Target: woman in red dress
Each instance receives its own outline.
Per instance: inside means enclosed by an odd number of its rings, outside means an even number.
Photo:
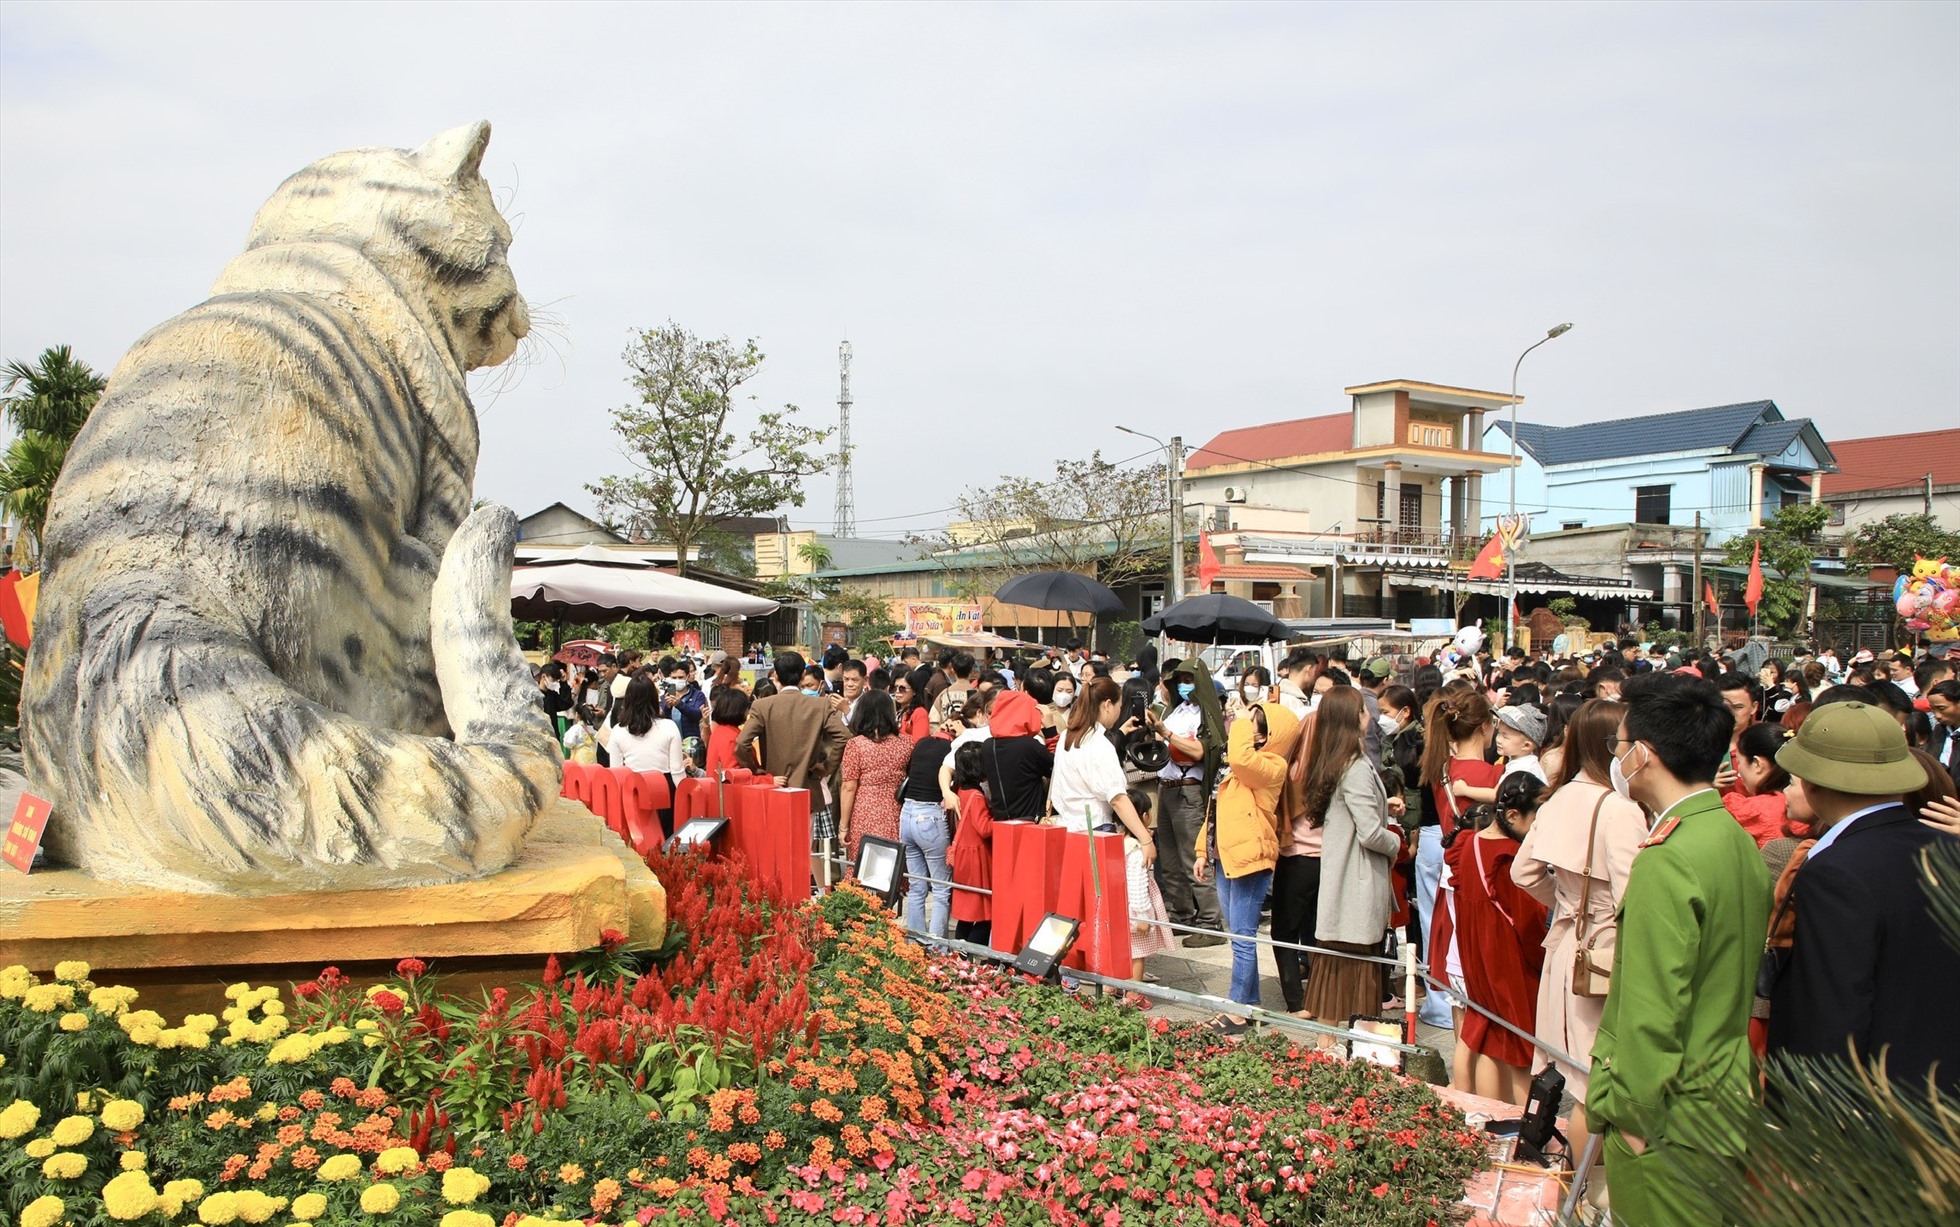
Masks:
[[[736,769],[735,750],[741,728],[746,720],[751,704],[749,693],[733,686],[718,686],[710,706],[710,728],[703,767],[709,778],[717,778],[720,771]]]
[[[1422,783],[1432,790],[1444,845],[1449,846],[1454,832],[1475,803],[1463,795],[1465,789],[1493,790],[1501,777],[1501,769],[1485,759],[1494,733],[1492,708],[1487,697],[1474,682],[1454,678],[1435,693],[1425,713],[1426,740],[1422,765]],[[1455,940],[1454,885],[1451,866],[1445,856],[1433,904],[1431,929],[1425,936],[1424,957],[1431,976],[1447,983],[1459,996],[1465,993],[1461,961]],[[1467,1090],[1470,1084],[1469,1051],[1460,1041],[1465,1011],[1453,1005],[1453,1027],[1457,1036],[1451,1086]]]
[[[915,740],[900,733],[896,711],[890,697],[879,691],[866,690],[858,699],[850,727],[853,734],[845,748],[841,763],[840,838],[846,841],[848,862],[856,865],[862,837],[873,834],[896,841],[899,837],[899,790]]]
[[[1477,820],[1488,819],[1473,835],[1467,829],[1453,841],[1445,856],[1454,880],[1454,932],[1469,1000],[1529,1035],[1535,1033],[1537,1000],[1549,911],[1511,879],[1511,865],[1536,812],[1543,783],[1528,772],[1515,772],[1500,785],[1494,805],[1476,807]],[[1458,1041],[1459,1052],[1469,1052],[1470,1092],[1522,1106],[1530,1088],[1534,1045],[1474,1010],[1465,1012]]]

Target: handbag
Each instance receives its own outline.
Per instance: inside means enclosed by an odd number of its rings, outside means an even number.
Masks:
[[[1575,928],[1579,945],[1575,955],[1572,980],[1574,995],[1597,999],[1608,997],[1615,946],[1610,940],[1601,948],[1600,941],[1603,935],[1616,936],[1614,930],[1595,928],[1589,925],[1589,897],[1592,880],[1591,871],[1599,815],[1610,792],[1603,791],[1593,810],[1589,833],[1586,863],[1583,872],[1585,880]]]
[[[1789,962],[1792,948],[1788,946],[1779,947],[1773,944],[1783,918],[1793,903],[1796,891],[1796,882],[1793,876],[1790,889],[1776,909],[1767,931],[1757,973],[1754,996],[1765,1003],[1773,998],[1775,986]]]

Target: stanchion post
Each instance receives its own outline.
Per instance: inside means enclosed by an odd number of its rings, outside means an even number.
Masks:
[[[1414,1045],[1417,1041],[1417,1009],[1416,998],[1417,976],[1414,945],[1405,939],[1401,945],[1404,974],[1405,1042]]]

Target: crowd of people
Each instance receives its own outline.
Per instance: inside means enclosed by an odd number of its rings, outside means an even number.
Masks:
[[[1882,1059],[1895,1085],[1960,1090],[1960,1033],[1936,1021],[1960,1014],[1960,954],[1942,944],[1928,917],[1921,853],[1960,834],[1960,683],[1946,659],[1904,654],[1767,658],[1758,644],[1725,655],[1664,653],[1625,640],[1577,658],[1524,652],[1356,662],[1299,648],[1222,686],[1200,659],[1159,661],[1150,647],[1120,665],[1077,644],[1016,664],[955,651],[854,660],[835,647],[814,664],[786,651],[753,687],[730,660],[702,688],[688,659],[605,662],[571,686],[548,666],[539,683],[615,762],[678,775],[739,765],[812,792],[814,850],[826,877],[873,836],[900,844],[910,881],[904,921],[921,932],[987,941],[994,824],[1033,821],[1124,836],[1137,982],[1151,953],[1230,941],[1232,1003],[1260,1005],[1262,925],[1285,1009],[1337,1026],[1402,1008],[1389,973],[1396,941],[1415,942],[1429,971],[1420,1016],[1456,1032],[1453,1082],[1461,1089],[1522,1104],[1537,1073],[1555,1065],[1579,1105],[1570,1117],[1575,1148],[1598,1130],[1616,1212],[1631,1222],[1691,1221],[1692,1184],[1652,1144],[1733,1160],[1733,1134],[1708,1113],[1751,1082],[1765,1053]],[[1227,1035],[1250,1026],[1250,1011],[1212,1020]]]

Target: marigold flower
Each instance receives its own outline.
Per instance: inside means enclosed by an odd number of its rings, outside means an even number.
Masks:
[[[87,1169],[87,1158],[78,1152],[61,1151],[47,1157],[42,1164],[42,1174],[49,1179],[74,1179],[80,1177]]]
[[[166,1182],[162,1195],[167,1199],[175,1199],[181,1202],[189,1202],[202,1198],[205,1192],[203,1184],[195,1179],[186,1178]]]
[[[160,1198],[144,1171],[126,1171],[107,1182],[101,1190],[104,1207],[111,1218],[124,1221],[143,1218],[157,1207]]]
[[[350,1154],[337,1154],[324,1160],[319,1167],[317,1175],[320,1180],[328,1182],[337,1182],[350,1179],[360,1174],[362,1170],[362,1163],[358,1156]]]
[[[560,1180],[568,1184],[576,1184],[583,1181],[586,1173],[582,1167],[574,1163],[565,1163],[559,1167],[557,1173]]]
[[[328,1207],[328,1200],[324,1195],[316,1192],[310,1192],[294,1197],[290,1210],[294,1218],[299,1221],[313,1221],[324,1215]]]
[[[89,1020],[86,1015],[78,1012],[70,1012],[62,1015],[58,1022],[58,1026],[62,1031],[71,1033],[83,1031],[89,1026]]]
[[[402,1146],[384,1149],[378,1154],[373,1163],[374,1170],[386,1174],[395,1174],[420,1163],[420,1155],[412,1147]]]
[[[360,1089],[349,1077],[341,1076],[335,1078],[331,1083],[329,1089],[337,1096],[344,1098],[352,1098]]]
[[[528,1165],[528,1157],[519,1153],[510,1155],[506,1160],[506,1164],[509,1169],[516,1171],[524,1171]]]
[[[470,1205],[491,1188],[491,1181],[468,1167],[450,1167],[443,1174],[441,1188],[443,1199],[453,1205]]]
[[[458,1209],[447,1212],[440,1221],[440,1227],[497,1227],[496,1220],[487,1214],[477,1211]]]
[[[41,1114],[38,1106],[28,1101],[16,1099],[4,1109],[0,1109],[0,1140],[12,1140],[29,1132],[37,1125]]]
[[[617,1180],[610,1178],[602,1178],[595,1183],[589,1202],[595,1214],[605,1215],[619,1200],[623,1192],[622,1186]]]
[[[54,1153],[57,1148],[52,1139],[45,1137],[32,1139],[23,1146],[24,1153],[30,1158],[38,1160],[47,1158]]]
[[[130,1151],[124,1153],[119,1160],[119,1166],[123,1171],[138,1172],[147,1171],[147,1156],[144,1152]]]
[[[60,1197],[52,1195],[43,1195],[23,1208],[20,1222],[22,1227],[53,1227],[61,1221],[66,1212],[65,1202]]]
[[[114,1132],[129,1132],[141,1125],[145,1118],[145,1111],[141,1103],[133,1100],[112,1100],[103,1107],[100,1115],[103,1125]]]
[[[400,1203],[400,1195],[398,1190],[393,1184],[381,1183],[370,1186],[362,1192],[359,1203],[362,1210],[368,1214],[380,1216],[392,1213]]]
[[[59,962],[55,965],[54,975],[57,980],[72,983],[79,983],[86,980],[90,973],[90,966],[86,961],[73,960]]]
[[[254,1224],[264,1223],[287,1204],[284,1198],[270,1196],[257,1190],[240,1190],[236,1195],[237,1217],[245,1223]]]
[[[317,1090],[309,1089],[302,1092],[299,1097],[299,1106],[306,1110],[315,1110],[322,1106],[325,1101],[324,1095]]]
[[[70,1147],[78,1145],[90,1138],[95,1133],[95,1121],[89,1117],[76,1115],[63,1118],[51,1128],[49,1136],[59,1146]]]
[[[70,984],[58,984],[37,985],[27,989],[22,996],[22,1003],[26,1008],[39,1013],[52,1013],[59,1009],[64,1009],[72,1005],[74,1000],[74,989]]]

